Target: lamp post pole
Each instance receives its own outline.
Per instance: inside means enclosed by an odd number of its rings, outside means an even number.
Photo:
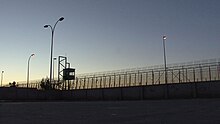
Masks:
[[[59,18],[59,20],[57,20],[53,27],[50,25],[45,25],[44,28],[46,28],[50,27],[52,35],[51,40],[51,46],[50,59],[50,84],[52,80],[52,70],[53,56],[53,44],[54,34],[55,28],[58,22],[64,20],[64,17],[60,17],[62,18]]]
[[[164,57],[164,64],[165,78],[165,84],[167,84],[167,73],[166,60],[166,50],[165,46],[166,36],[164,34],[163,39],[163,43]]]
[[[53,81],[55,82],[54,76],[55,66],[55,62],[57,58],[53,58]]]
[[[30,61],[31,57],[35,55],[36,54],[31,54],[29,58],[28,57],[28,61],[27,74],[27,87],[28,89],[29,81],[29,74],[30,68],[29,70]]]
[[[2,88],[3,76],[4,70],[3,72],[2,70],[1,77],[1,86]]]
[[[166,60],[166,54],[165,43],[167,38],[164,34],[163,38],[163,42],[164,56],[164,67],[165,81],[165,86],[166,84],[165,89],[165,98],[168,99],[168,93],[169,95],[168,90],[168,86],[167,82],[168,84],[167,79],[167,67],[166,63],[167,65]]]

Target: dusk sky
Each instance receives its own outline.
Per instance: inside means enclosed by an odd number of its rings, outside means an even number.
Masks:
[[[94,72],[115,70],[127,68],[142,67],[163,64],[163,55],[162,36],[166,34],[167,38],[166,42],[167,64],[207,59],[219,58],[220,50],[220,0],[0,0],[0,13],[1,17],[0,24],[0,41],[1,45],[0,54],[1,58],[0,67],[0,71],[4,70],[4,78],[3,83],[6,84],[13,81],[26,81],[27,69],[27,61],[29,56],[33,53],[35,54],[30,63],[30,80],[40,79],[49,76],[51,33],[50,29],[44,29],[44,24],[49,24],[53,25],[60,17],[66,18],[57,24],[54,39],[54,58],[60,55],[67,56],[72,67],[76,68],[76,74]]]

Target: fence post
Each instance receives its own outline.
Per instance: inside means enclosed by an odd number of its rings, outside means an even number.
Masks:
[[[186,82],[188,82],[188,73],[187,75],[188,71],[187,73],[187,67],[186,69]]]
[[[76,83],[75,88],[76,90],[78,86],[78,78],[76,77],[75,85]]]
[[[185,79],[184,76],[185,78],[184,72],[185,74],[184,69],[184,67],[182,65],[182,82],[186,82],[183,80]]]
[[[121,86],[121,82],[120,84],[121,79],[121,75],[119,75],[119,87]]]
[[[86,89],[90,88],[89,87],[89,79],[85,77],[86,83]]]
[[[154,73],[152,69],[152,85],[154,85]]]
[[[148,72],[146,72],[146,87],[148,83]]]
[[[91,77],[92,80],[91,89],[93,89],[93,85],[94,81],[93,83],[93,77]]]
[[[219,81],[220,79],[220,63],[219,61],[217,68],[217,75]]]
[[[83,89],[86,89],[86,77],[84,77],[84,84],[85,88]]]
[[[134,84],[135,87],[136,85],[136,74],[135,72]]]
[[[100,87],[101,89],[103,85],[102,84],[102,79],[103,77],[101,75],[100,80]]]
[[[83,89],[83,84],[81,82],[81,78],[77,79],[79,80],[79,85],[80,89]]]
[[[104,82],[103,80],[104,84],[104,88],[106,88],[106,76],[104,76]]]
[[[109,83],[108,81],[109,85],[109,89],[111,85],[111,75],[109,75]]]
[[[209,78],[211,82],[211,70],[209,65]]]
[[[85,79],[82,78],[83,82],[83,89],[85,89]]]
[[[129,74],[129,86],[131,86],[131,74]]]
[[[87,89],[91,88],[90,78],[88,76],[87,79]]]
[[[172,71],[172,83],[174,83],[174,79],[173,74],[174,76],[173,68]]]
[[[159,85],[160,83],[160,70],[159,72]]]
[[[126,74],[124,76],[124,84],[123,84],[125,88],[125,84],[127,81],[127,76],[126,78],[127,74],[127,71]]]
[[[194,83],[196,81],[195,74],[195,66],[193,69],[193,73]]]
[[[96,88],[98,88],[98,77],[95,77],[94,75],[95,87]]]
[[[141,87],[143,85],[142,80],[142,74],[144,73],[141,73],[140,77],[141,75],[140,79],[141,77],[140,81],[141,79],[140,83]]]
[[[114,72],[114,82],[113,87],[115,87],[116,83],[116,74]]]
[[[139,82],[139,77],[140,79],[139,75],[140,77],[139,73],[139,69],[137,75],[137,83],[135,84],[139,85],[140,83]]]
[[[201,81],[203,81],[203,79],[202,68],[200,64],[199,68],[200,66],[200,73]]]

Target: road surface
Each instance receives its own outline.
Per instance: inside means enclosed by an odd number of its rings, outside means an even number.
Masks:
[[[184,99],[182,100],[157,100],[135,101],[104,101],[74,102],[0,102],[0,124],[220,124],[220,99]]]

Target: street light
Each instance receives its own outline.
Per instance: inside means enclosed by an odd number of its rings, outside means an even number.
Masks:
[[[166,59],[166,54],[165,43],[167,38],[164,34],[163,38],[163,42],[164,56],[164,64],[165,78],[165,83],[166,87],[165,88],[165,97],[167,100],[168,96],[168,91],[167,78],[167,72]]]
[[[3,76],[4,70],[3,72],[2,70],[1,77],[1,86],[2,88]]]
[[[53,56],[53,41],[55,28],[58,22],[64,20],[64,17],[60,17],[62,18],[59,18],[59,20],[57,20],[53,27],[50,25],[45,25],[44,28],[46,28],[50,27],[52,33],[51,42],[51,50],[50,55],[51,53],[50,60],[50,82],[51,84],[52,76],[52,70]]]
[[[167,84],[167,73],[166,60],[166,55],[165,42],[167,38],[164,34],[163,38],[163,42],[164,56],[164,63],[165,77],[165,84]]]
[[[55,67],[54,64],[55,66],[54,62],[55,64],[54,60],[55,62],[57,58],[53,58],[53,80],[55,83],[54,77],[54,73]]]
[[[29,58],[28,57],[28,61],[27,74],[27,87],[28,89],[29,81],[29,69],[30,71],[29,66],[31,57],[35,55],[36,54],[31,54]]]

